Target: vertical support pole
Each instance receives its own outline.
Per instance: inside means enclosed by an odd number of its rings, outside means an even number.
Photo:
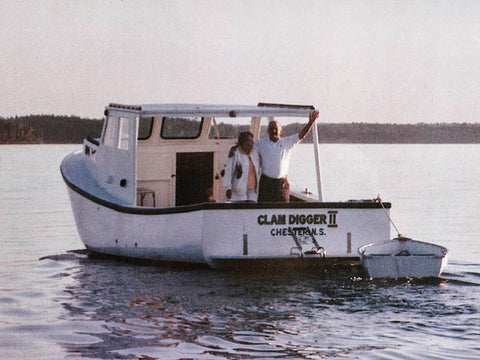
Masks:
[[[318,146],[318,131],[316,123],[314,123],[313,128],[313,143],[314,147],[315,163],[316,173],[317,185],[318,197],[320,202],[323,202],[322,183],[320,168],[320,160]]]
[[[351,253],[352,251],[352,241],[351,232],[348,232],[347,235],[347,253]]]

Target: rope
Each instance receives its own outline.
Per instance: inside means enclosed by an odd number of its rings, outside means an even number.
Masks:
[[[400,233],[400,232],[395,224],[391,218],[388,212],[384,206],[380,197],[380,195],[379,194],[375,200],[379,202],[383,209],[386,215],[390,221],[397,233],[399,238],[404,236]]]

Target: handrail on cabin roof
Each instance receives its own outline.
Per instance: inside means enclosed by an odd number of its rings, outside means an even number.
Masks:
[[[278,104],[270,103],[260,103],[256,106],[242,105],[223,105],[201,104],[155,104],[133,105],[110,103],[106,108],[106,115],[110,110],[117,111],[122,111],[139,113],[145,115],[162,115],[167,116],[171,115],[178,116],[197,116],[238,117],[273,116],[296,117],[303,117],[308,116],[310,112],[315,108],[311,105]]]

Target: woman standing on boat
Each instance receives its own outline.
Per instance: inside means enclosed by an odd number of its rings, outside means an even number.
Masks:
[[[254,148],[258,151],[261,160],[262,172],[259,185],[259,193],[258,202],[289,202],[289,184],[287,177],[291,153],[295,145],[299,143],[308,134],[319,115],[319,111],[315,110],[309,114],[309,121],[299,133],[283,138],[280,137],[282,128],[279,123],[275,121],[269,122],[268,131],[269,138],[256,140]]]
[[[244,201],[251,201],[256,202],[258,197],[259,157],[257,151],[253,149],[253,134],[250,132],[240,132],[238,139],[238,146],[230,151],[229,158],[227,162],[223,179],[223,185],[226,190],[226,197],[233,202]]]

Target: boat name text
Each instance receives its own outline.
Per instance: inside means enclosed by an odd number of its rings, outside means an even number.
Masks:
[[[259,225],[322,225],[326,225],[329,227],[337,227],[336,218],[338,211],[328,211],[327,214],[275,214],[271,215],[267,214],[263,214],[258,216],[257,221]]]

